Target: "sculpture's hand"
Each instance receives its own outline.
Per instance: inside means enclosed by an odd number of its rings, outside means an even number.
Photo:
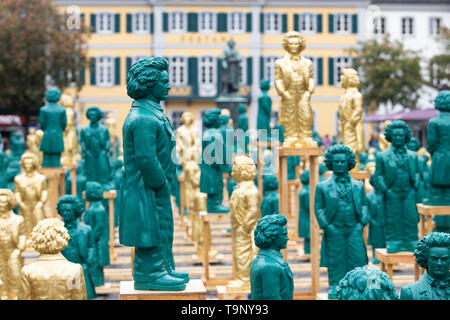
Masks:
[[[335,234],[337,231],[336,226],[335,228],[332,224],[328,224],[325,228],[324,231],[327,233],[331,234]]]
[[[283,94],[283,96],[286,100],[290,100],[292,99],[292,95],[287,91],[286,90]]]

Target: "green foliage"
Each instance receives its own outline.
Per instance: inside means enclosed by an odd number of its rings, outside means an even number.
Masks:
[[[450,29],[444,26],[440,30],[439,34],[435,40],[442,44],[444,53],[436,55],[430,59],[429,64],[429,81],[426,83],[430,86],[435,88],[439,90],[440,84],[443,82],[441,81],[450,79]]]
[[[420,59],[418,52],[405,49],[400,41],[391,41],[387,35],[380,42],[375,39],[371,39],[364,42],[360,42],[357,49],[351,49],[350,52],[355,55],[354,63],[353,67],[359,71],[361,75],[361,83],[360,90],[364,97],[365,106],[367,111],[371,112],[376,111],[380,104],[393,105],[399,104],[406,108],[415,109],[419,97],[417,91],[424,84],[421,74]]]
[[[0,66],[0,111],[27,115],[36,114],[42,105],[47,85],[58,87],[61,91],[75,83],[76,91],[81,89],[82,83],[80,72],[86,64],[87,60],[86,55],[85,40],[88,35],[81,30],[69,30],[66,24],[67,16],[64,12],[59,13],[57,7],[49,0],[2,0],[0,6]]]

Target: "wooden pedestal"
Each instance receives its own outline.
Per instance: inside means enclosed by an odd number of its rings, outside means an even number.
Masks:
[[[450,206],[435,206],[425,205],[421,203],[417,203],[417,208],[420,215],[420,224],[419,237],[421,238],[427,234],[433,232],[432,220],[433,216],[438,215],[450,215]],[[425,222],[425,216],[428,217]]]
[[[62,167],[41,167],[37,170],[42,174],[43,174],[47,177],[49,182],[48,189],[50,204],[51,212],[50,217],[56,217],[58,216],[56,208],[59,197],[65,194],[65,176],[66,168]]]
[[[248,300],[248,296],[250,293],[250,291],[241,291],[231,292],[227,291],[226,286],[217,286],[216,289],[216,293],[219,300]]]
[[[187,282],[185,290],[179,291],[160,291],[134,290],[134,281],[120,281],[120,292],[119,299],[122,300],[206,300],[206,289],[200,279],[194,279]]]
[[[391,280],[393,280],[393,265],[397,263],[410,263],[414,264],[415,272],[415,281],[419,280],[421,273],[419,265],[417,265],[415,261],[415,257],[412,252],[408,252],[388,253],[386,248],[375,249],[375,257],[380,260],[381,266],[381,270],[386,272]]]

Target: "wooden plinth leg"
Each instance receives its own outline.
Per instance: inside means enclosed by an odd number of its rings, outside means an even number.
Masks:
[[[390,279],[393,281],[393,264],[390,264],[390,263],[386,265],[387,271],[387,273]]]
[[[433,228],[433,217],[432,215],[428,215],[427,217],[426,228],[426,234],[431,233]]]
[[[421,275],[421,273],[420,266],[416,263],[414,263],[414,271],[415,281],[418,281]]]
[[[209,249],[210,245],[209,232],[210,224],[209,226],[209,221],[203,221],[203,257],[204,271],[205,279],[208,280],[210,279],[209,266]]]
[[[75,196],[77,195],[76,175],[76,169],[77,168],[73,167],[70,174],[71,176],[71,194]]]
[[[310,168],[310,235],[310,241],[311,263],[311,271],[312,293],[315,298],[320,291],[320,259],[319,226],[316,218],[314,209],[315,201],[315,195],[316,187],[318,180],[318,156],[309,156]]]

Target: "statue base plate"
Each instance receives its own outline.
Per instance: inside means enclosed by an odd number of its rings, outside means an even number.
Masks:
[[[134,281],[120,281],[120,290],[119,299],[122,300],[206,300],[206,289],[200,279],[192,279],[186,284],[186,288],[181,291],[162,291],[140,290],[134,290]]]
[[[217,286],[216,289],[216,293],[219,300],[248,300],[248,295],[252,292],[248,291],[227,291],[227,287],[225,286]]]

